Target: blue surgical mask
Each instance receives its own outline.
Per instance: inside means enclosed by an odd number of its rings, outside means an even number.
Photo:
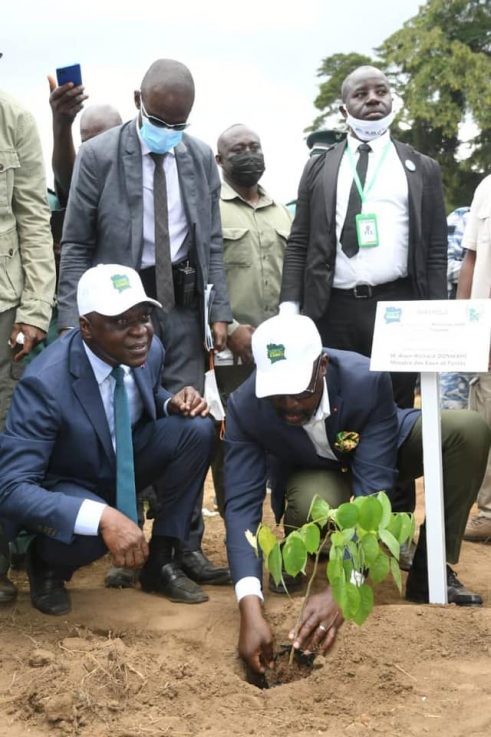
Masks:
[[[180,143],[183,135],[182,131],[176,131],[168,128],[155,126],[142,116],[142,125],[140,129],[141,138],[153,153],[163,154],[169,151]]]

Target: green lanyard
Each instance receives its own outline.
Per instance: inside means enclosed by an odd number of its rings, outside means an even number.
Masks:
[[[347,144],[346,150],[352,171],[354,180],[360,196],[362,203],[366,203],[366,196],[372,188],[379,174],[392,142],[389,140],[384,148],[378,164],[369,184],[363,190],[358,174],[356,170],[356,166],[353,154],[349,145]]]

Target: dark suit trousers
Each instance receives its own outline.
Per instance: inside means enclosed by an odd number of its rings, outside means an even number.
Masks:
[[[332,289],[327,313],[316,323],[324,346],[338,349],[354,351],[366,356],[371,356],[377,302],[388,300],[410,300],[414,298],[410,284],[405,280],[400,280],[392,285],[384,285],[382,292],[371,298],[355,298],[350,290]],[[391,373],[395,403],[402,408],[410,408],[414,406],[414,392],[418,373]],[[413,511],[415,507],[415,486],[413,481],[400,481],[391,494],[391,501],[394,511]]]
[[[193,509],[200,494],[211,459],[214,440],[213,423],[207,418],[190,419],[178,416],[170,416],[151,422],[141,423],[135,427],[133,434],[136,485],[138,493],[152,483],[157,493],[157,507],[152,534],[185,540],[188,535]],[[36,553],[45,563],[59,571],[67,581],[76,569],[101,557],[107,550],[101,535],[94,536],[74,535],[72,543],[68,545],[41,534],[36,540]],[[51,493],[61,492],[71,496],[99,501],[109,501],[74,484],[61,482]]]

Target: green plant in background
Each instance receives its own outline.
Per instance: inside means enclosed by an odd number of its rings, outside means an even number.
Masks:
[[[345,619],[361,625],[372,611],[374,604],[373,585],[381,582],[391,573],[400,592],[402,588],[399,562],[400,546],[413,538],[415,527],[414,516],[406,513],[392,513],[389,497],[382,491],[370,496],[359,497],[334,509],[325,501],[317,496],[313,499],[309,513],[309,521],[300,528],[291,532],[284,540],[279,540],[268,526],[261,522],[255,535],[248,530],[245,535],[258,554],[261,549],[265,565],[277,585],[281,582],[288,594],[283,577],[283,571],[292,576],[305,573],[309,555],[314,556],[313,569],[307,585],[304,601],[298,622],[301,617],[318,569],[320,553],[326,542],[330,539],[329,559],[326,566],[326,576],[331,586],[333,596]]]

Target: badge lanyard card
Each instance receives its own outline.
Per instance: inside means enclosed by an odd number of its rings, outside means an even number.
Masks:
[[[355,216],[357,239],[359,248],[370,248],[378,246],[379,242],[377,222],[377,215],[361,213]],[[352,151],[348,145],[346,149],[351,168],[353,173],[353,177],[361,199],[362,203],[365,204],[367,200],[367,195],[372,188],[378,176],[387,155],[390,145],[390,141],[388,141],[383,151],[381,158],[368,186],[363,188],[357,171]]]

